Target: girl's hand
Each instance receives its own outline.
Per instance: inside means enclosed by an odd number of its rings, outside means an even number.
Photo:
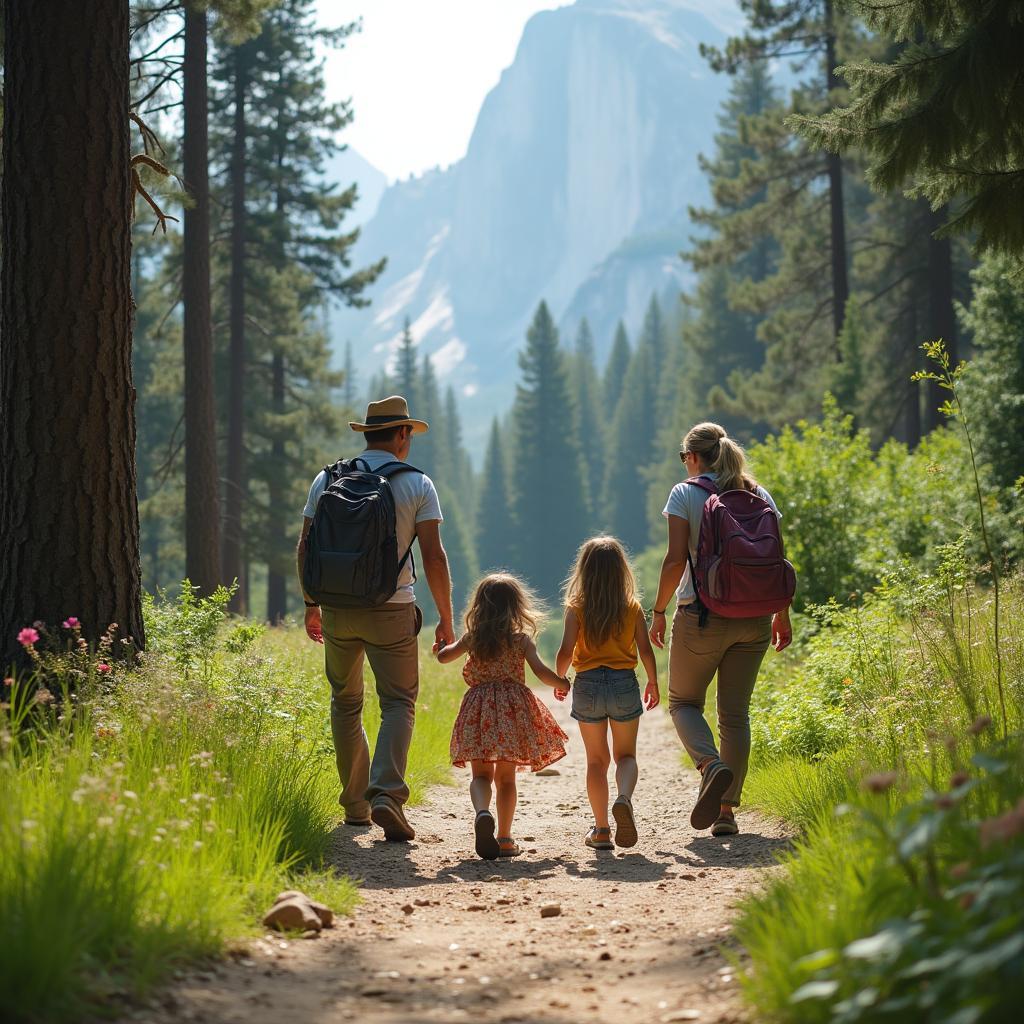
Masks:
[[[777,613],[773,616],[771,628],[772,646],[778,653],[789,646],[792,641],[792,629],[789,617],[788,609]]]
[[[663,649],[665,645],[666,619],[665,612],[652,611],[652,619],[649,633],[651,641],[656,648]]]
[[[560,701],[564,701],[570,690],[571,685],[568,678],[563,677],[558,684],[555,685],[553,689],[555,698]]]
[[[656,681],[649,681],[645,689],[644,698],[644,703],[645,709],[649,711],[658,706],[660,702],[660,691]]]

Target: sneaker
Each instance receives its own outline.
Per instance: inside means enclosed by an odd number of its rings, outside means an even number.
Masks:
[[[623,795],[619,795],[612,806],[612,814],[616,824],[614,839],[616,845],[623,848],[630,848],[636,845],[638,841],[638,837],[632,805],[630,799]]]
[[[719,816],[722,798],[732,783],[734,777],[731,769],[723,762],[717,758],[706,764],[702,772],[702,778],[699,793],[690,817],[692,827],[701,830],[711,827]]]
[[[379,796],[371,803],[371,821],[383,829],[386,840],[393,842],[407,842],[415,839],[415,831],[406,819],[401,805],[389,797],[385,796]]]

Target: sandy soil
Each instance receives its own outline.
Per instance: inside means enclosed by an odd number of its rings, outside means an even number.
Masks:
[[[363,900],[354,915],[312,941],[265,936],[222,963],[181,976],[150,1005],[128,1018],[158,1024],[190,1020],[223,1024],[366,1021],[372,1024],[466,1021],[494,1024],[580,1022],[600,1017],[640,1024],[681,1021],[724,1022],[747,1020],[728,958],[730,922],[737,897],[762,883],[765,868],[788,843],[780,828],[741,811],[741,835],[724,841],[693,832],[687,820],[699,777],[681,765],[679,745],[666,713],[646,715],[640,729],[640,783],[634,800],[641,842],[631,850],[595,853],[581,844],[591,819],[585,792],[583,747],[567,707],[548,700],[571,737],[568,757],[556,765],[557,775],[522,774],[515,834],[526,852],[514,861],[483,862],[474,855],[467,770],[456,787],[437,787],[427,804],[408,811],[418,837],[412,844],[386,844],[379,830],[338,827],[332,858],[339,869],[363,881]],[[541,918],[542,904],[559,903],[560,916]]]

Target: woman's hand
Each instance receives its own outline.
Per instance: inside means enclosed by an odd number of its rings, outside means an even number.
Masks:
[[[660,692],[657,681],[653,680],[647,683],[644,694],[644,708],[649,711],[658,706],[660,702]]]
[[[559,701],[564,701],[569,693],[571,684],[567,677],[563,677],[560,682],[560,683],[554,686],[553,690],[555,698]]]
[[[659,649],[663,649],[665,645],[666,621],[665,612],[652,611],[652,619],[649,633],[652,644]]]
[[[792,629],[788,609],[777,613],[773,616],[771,628],[771,643],[774,649],[780,652],[790,645],[792,641]]]

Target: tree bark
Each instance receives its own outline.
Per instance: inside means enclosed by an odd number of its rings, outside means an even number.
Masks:
[[[283,518],[286,508],[282,484],[285,471],[285,444],[279,428],[273,439],[271,451],[271,472],[268,477],[268,546],[270,554],[268,566],[267,618],[270,623],[275,625],[281,622],[287,613],[287,599],[288,579],[279,562],[280,553],[286,549],[285,525]],[[283,414],[285,393],[285,362],[283,353],[275,350],[272,361],[272,409],[277,416]]]
[[[949,238],[936,238],[934,234],[948,219],[949,212],[947,205],[935,211],[929,210],[928,223],[928,280],[929,340],[943,340],[952,363],[955,367],[958,357],[955,311],[954,307],[952,251]],[[929,382],[925,426],[929,432],[946,421],[938,410],[949,395],[935,382]]]
[[[86,637],[94,640],[113,622],[140,647],[144,644],[135,461],[135,401],[131,365],[131,194],[129,126],[128,0],[49,0],[45,3],[4,3],[4,94],[2,216],[2,268],[0,272],[0,664],[9,665],[18,653],[16,632],[37,620],[56,626],[68,615],[78,617]]]
[[[243,516],[247,489],[244,430],[246,366],[247,362],[245,310],[246,246],[246,98],[248,86],[248,70],[245,47],[235,49],[233,143],[231,170],[231,259],[229,303],[229,395],[226,486],[226,510],[223,544],[223,575],[226,582],[237,581],[238,587],[231,604],[232,610],[245,615],[248,609],[247,576],[243,564]]]
[[[842,161],[838,154],[828,153],[826,159],[829,193],[831,252],[831,263],[833,294],[833,327],[837,362],[842,360],[839,337],[842,330],[849,293],[843,188]],[[836,71],[837,61],[836,54],[832,0],[825,0],[826,55],[827,87],[830,94],[840,86]]]
[[[184,123],[184,176],[193,204],[185,210],[183,240],[183,332],[185,443],[185,528],[186,574],[203,595],[211,594],[220,581],[220,504],[214,391],[210,280],[210,222],[208,157],[207,13],[185,3],[185,25],[183,91]]]

